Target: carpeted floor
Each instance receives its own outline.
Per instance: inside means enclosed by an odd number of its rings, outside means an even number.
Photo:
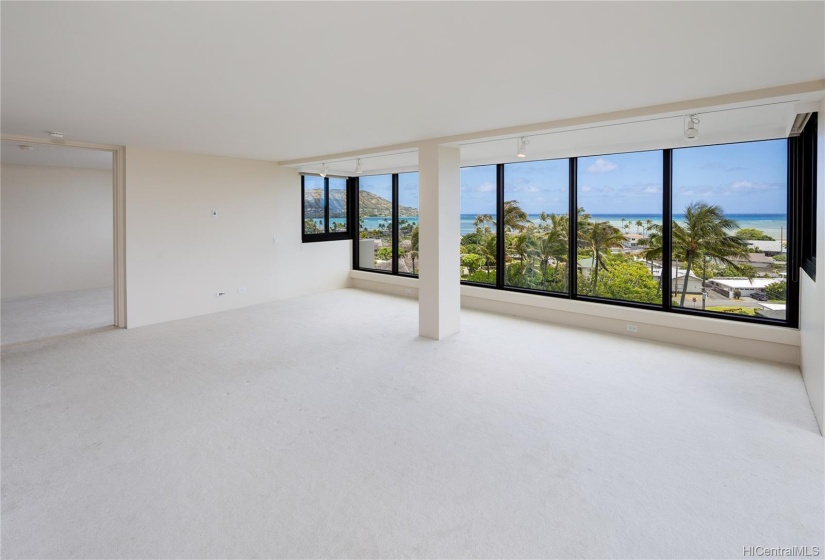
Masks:
[[[358,290],[343,290],[171,323],[17,346],[2,352],[2,545],[5,558],[287,558],[325,557],[508,558],[742,558],[744,546],[823,546],[823,447],[798,369],[466,310],[460,334],[439,342],[417,338],[417,302]]]
[[[0,303],[0,343],[7,344],[33,340],[108,326],[112,325],[114,312],[113,291],[111,287],[49,294],[27,297],[3,299]]]

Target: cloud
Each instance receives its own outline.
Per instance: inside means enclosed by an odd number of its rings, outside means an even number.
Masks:
[[[604,158],[598,158],[594,163],[587,167],[587,171],[591,173],[605,173],[610,172],[618,168],[618,165]]]
[[[723,193],[728,194],[760,192],[770,191],[784,189],[785,185],[780,183],[753,182],[744,180],[739,180],[731,183],[724,188]]]

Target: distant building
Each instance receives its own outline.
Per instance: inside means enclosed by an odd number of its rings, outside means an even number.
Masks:
[[[755,278],[751,279],[745,278],[713,278],[708,280],[709,287],[718,293],[732,299],[734,296],[734,292],[739,291],[741,296],[749,296],[755,292],[760,291],[764,291],[769,285],[782,280],[778,278]]]
[[[730,259],[734,264],[741,265],[746,264],[751,266],[758,270],[771,270],[777,262],[765,253],[749,253],[748,258],[740,257],[731,257]]]
[[[757,240],[745,240],[745,242],[748,246],[749,249],[755,249],[764,252],[765,255],[771,256],[786,252],[786,249],[782,245],[786,243],[786,240],[781,241],[777,240],[773,241]]]

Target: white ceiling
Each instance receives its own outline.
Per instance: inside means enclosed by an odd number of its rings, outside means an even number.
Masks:
[[[724,94],[825,78],[825,2],[457,2],[314,2],[298,3],[276,2],[2,2],[2,133],[42,136],[45,130],[61,130],[67,139],[281,161]]]
[[[33,165],[38,166],[79,168],[111,170],[113,158],[112,153],[108,151],[77,148],[73,147],[53,145],[31,144],[31,150],[23,150],[18,146],[27,144],[20,142],[3,141],[0,147],[0,161],[4,164]]]

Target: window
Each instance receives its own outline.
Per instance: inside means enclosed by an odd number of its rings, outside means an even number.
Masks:
[[[813,258],[814,217],[810,202],[796,203],[796,192],[811,199],[814,195],[816,114],[799,139],[787,139],[467,167],[460,171],[460,281],[464,284],[600,303],[795,327],[798,321],[798,283],[787,262],[798,262],[800,231],[811,237],[807,248]],[[418,173],[361,177],[359,191],[359,257],[356,250],[356,265],[363,270],[410,275],[418,274]]]
[[[358,218],[359,224],[356,263],[358,269],[406,275],[417,275],[419,263],[418,233],[419,203],[418,173],[409,173],[363,176],[358,178]]]
[[[349,239],[348,214],[347,179],[338,177],[322,177],[315,175],[302,175],[302,238],[303,242],[325,241],[343,239]]]
[[[496,285],[497,281],[498,244],[497,233],[497,165],[462,168],[460,174],[460,232],[462,236],[461,243],[461,279],[467,282]]]
[[[673,151],[672,224],[672,256],[675,273],[670,288],[673,307],[700,310],[712,313],[785,320],[788,295],[787,269],[789,240],[788,215],[788,146],[786,140],[767,141],[677,149]]]
[[[577,294],[590,297],[658,305],[662,304],[662,265],[663,151],[654,151],[579,158],[577,164]]]
[[[398,273],[403,274],[417,275],[419,263],[419,232],[418,228],[419,212],[419,174],[415,172],[398,174]]]
[[[508,286],[546,291],[566,293],[568,282],[567,264],[568,258],[569,160],[554,160],[504,164],[504,202],[505,274],[504,283]]]
[[[800,237],[800,263],[802,268],[812,279],[816,280],[817,198],[817,130],[818,116],[815,112],[809,119],[801,135],[790,139],[791,169],[790,174],[794,192],[798,194],[798,199],[801,212]]]

